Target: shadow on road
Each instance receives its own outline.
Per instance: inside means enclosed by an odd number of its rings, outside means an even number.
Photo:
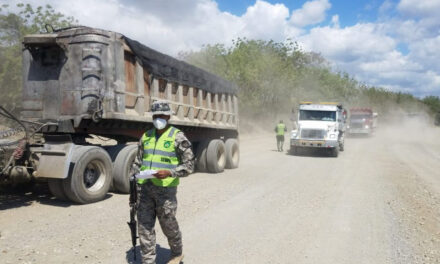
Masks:
[[[25,186],[13,187],[8,188],[4,187],[0,188],[0,210],[3,210],[28,206],[29,206],[36,202],[37,203],[55,206],[62,207],[66,207],[78,205],[74,203],[69,201],[62,201],[55,198],[50,192],[47,184],[30,184]],[[105,199],[109,199],[112,195],[108,193]]]
[[[159,243],[156,246],[156,263],[159,264],[165,264],[168,262],[170,255],[171,251],[169,249],[161,247]],[[130,250],[126,252],[126,257],[127,263],[134,264],[140,264],[142,263],[141,258],[140,246],[136,246],[136,256],[137,258],[135,262],[134,260],[133,251],[131,248]]]

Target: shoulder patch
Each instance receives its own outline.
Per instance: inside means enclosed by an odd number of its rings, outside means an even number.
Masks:
[[[171,141],[165,141],[164,144],[164,148],[170,148],[172,143]]]

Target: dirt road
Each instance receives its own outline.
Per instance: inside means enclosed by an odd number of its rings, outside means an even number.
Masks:
[[[178,215],[184,239],[185,263],[406,263],[440,263],[440,140],[440,129],[430,127],[413,129],[409,125],[403,129],[382,128],[372,138],[347,138],[345,151],[336,159],[316,154],[300,156],[292,156],[277,152],[273,135],[266,134],[244,135],[241,139],[241,168],[216,175],[197,173],[183,180],[178,193],[179,204]],[[3,193],[0,197],[0,263],[126,263],[132,261],[131,244],[128,226],[128,196],[111,193],[103,202],[81,206],[57,201],[50,197],[47,189],[40,186],[28,192]],[[165,237],[158,231],[158,263],[165,263],[169,253]]]

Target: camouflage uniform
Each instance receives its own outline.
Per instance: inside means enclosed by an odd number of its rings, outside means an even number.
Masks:
[[[171,251],[171,256],[182,255],[182,236],[176,219],[177,203],[177,187],[162,187],[153,185],[149,180],[146,184],[138,185],[138,208],[137,212],[139,236],[141,247],[142,263],[155,263],[156,255],[156,237],[154,228],[157,216],[163,232],[167,238]],[[171,171],[171,177],[185,177],[194,171],[194,156],[191,147],[191,143],[181,131],[176,134],[175,144],[177,155],[180,161],[179,165]],[[138,153],[133,166],[134,171],[138,172],[142,164],[143,148],[141,139],[139,143]]]

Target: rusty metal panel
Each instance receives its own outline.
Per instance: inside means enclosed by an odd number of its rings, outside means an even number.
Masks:
[[[135,77],[136,77],[135,57],[131,54],[127,52],[124,53],[125,71],[125,107],[128,108],[134,108],[135,106],[136,100],[136,96],[133,96],[133,94],[137,94],[136,83]]]
[[[159,93],[157,97],[159,97],[161,99],[166,99],[166,88],[167,82],[165,80],[161,79],[159,79],[159,89],[158,91]]]
[[[136,72],[135,70],[136,76],[135,78],[136,82],[136,94],[137,92],[136,99],[135,108],[138,115],[144,115],[145,109],[144,102],[145,98],[144,91],[144,82],[143,69],[141,65],[140,65],[137,61],[135,65],[136,67]]]
[[[147,70],[143,69],[144,90],[144,107],[145,111],[149,111],[150,109],[150,75]]]

